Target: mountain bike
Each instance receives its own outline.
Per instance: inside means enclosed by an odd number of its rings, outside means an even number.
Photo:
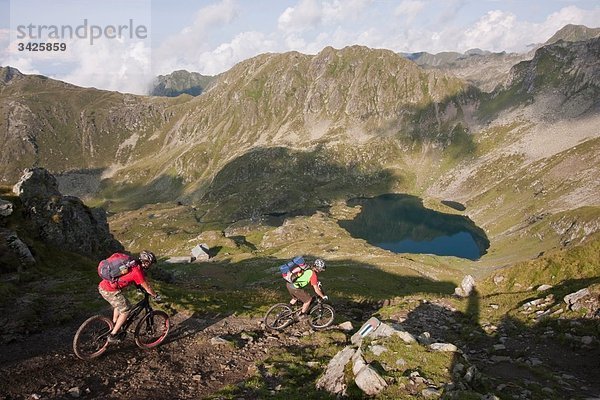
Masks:
[[[136,287],[145,296],[129,312],[128,316],[120,331],[123,335],[142,312],[145,312],[135,327],[134,334],[135,342],[137,346],[143,349],[147,349],[155,347],[164,341],[169,331],[170,327],[169,316],[165,312],[158,310],[154,310],[151,306],[149,300],[150,295],[140,286]],[[80,359],[89,360],[97,357],[104,353],[108,346],[108,337],[114,325],[113,321],[109,318],[103,315],[96,315],[87,319],[79,328],[74,336],[73,345],[74,352]]]
[[[293,307],[288,303],[279,303],[272,306],[266,313],[264,317],[264,324],[267,329],[279,331],[282,330],[298,320],[301,310],[301,306]],[[317,300],[317,304],[310,308],[308,314],[308,322],[311,327],[316,330],[327,328],[333,323],[335,316],[335,310],[331,305],[324,303],[322,299],[312,298]]]

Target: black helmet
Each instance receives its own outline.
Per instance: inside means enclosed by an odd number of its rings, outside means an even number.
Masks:
[[[325,262],[321,259],[316,259],[313,265],[316,270],[320,272],[324,271],[326,269]]]
[[[140,261],[149,263],[148,264],[148,266],[157,262],[155,255],[151,252],[147,250],[143,250],[142,252],[141,250],[139,257]]]

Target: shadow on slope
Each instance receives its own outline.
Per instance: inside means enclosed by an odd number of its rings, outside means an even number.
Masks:
[[[364,195],[389,192],[394,184],[402,181],[403,177],[396,176],[390,171],[375,163],[363,164],[356,162],[346,162],[322,147],[307,151],[303,151],[280,147],[256,148],[228,162],[216,175],[208,187],[190,196],[195,197],[200,195],[202,200],[215,206],[204,218],[215,219],[215,214],[224,217],[229,216],[234,220],[249,218],[258,218],[265,215],[277,216],[292,212],[296,215],[311,215],[319,208],[326,208],[333,200],[354,195]]]

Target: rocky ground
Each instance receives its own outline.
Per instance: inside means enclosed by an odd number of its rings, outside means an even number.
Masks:
[[[97,360],[85,362],[76,358],[71,349],[72,338],[77,326],[70,325],[19,338],[0,347],[0,399],[163,399],[167,398],[194,399],[210,396],[228,385],[242,385],[249,377],[259,374],[274,396],[285,382],[279,377],[269,375],[260,364],[272,350],[292,346],[302,346],[302,337],[315,334],[301,322],[282,333],[269,333],[263,329],[260,319],[236,316],[177,314],[172,317],[172,330],[166,342],[157,349],[146,351],[136,348],[131,335],[126,341],[111,348]],[[479,326],[465,321],[464,315],[443,302],[435,303],[415,299],[417,306],[409,312],[400,312],[390,318],[423,342],[430,339],[455,343],[479,372],[490,378],[493,392],[500,398],[535,399],[530,388],[537,387],[551,399],[581,399],[600,398],[600,351],[597,338],[586,344],[567,345],[546,331],[543,335],[507,323],[500,326]],[[251,399],[258,398],[255,392],[240,389],[239,398]],[[352,310],[339,306],[341,319]]]

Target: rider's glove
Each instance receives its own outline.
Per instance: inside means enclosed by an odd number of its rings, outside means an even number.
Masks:
[[[162,300],[161,296],[158,293],[157,295],[153,297],[154,301],[159,302],[163,301]]]
[[[322,297],[322,299],[323,301],[327,301],[328,299],[328,295],[327,297],[326,295]]]

